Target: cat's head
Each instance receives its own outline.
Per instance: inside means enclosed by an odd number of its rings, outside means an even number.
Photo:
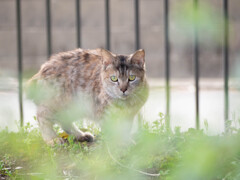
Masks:
[[[131,96],[135,96],[135,90],[136,90],[141,86],[142,86],[145,81],[145,54],[144,50],[141,49],[130,55],[116,55],[104,49],[101,49],[102,61],[102,71],[101,75],[102,79],[103,87],[108,95],[113,98],[118,99],[125,99]]]

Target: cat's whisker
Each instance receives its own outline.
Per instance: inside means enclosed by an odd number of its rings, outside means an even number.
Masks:
[[[142,96],[138,94],[133,94],[134,98],[138,100],[140,103],[144,103],[144,101],[138,96]]]

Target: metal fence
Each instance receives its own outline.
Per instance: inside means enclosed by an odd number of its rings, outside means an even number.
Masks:
[[[229,93],[228,89],[229,71],[229,34],[228,11],[228,0],[223,0],[223,7],[224,31],[222,37],[224,42],[223,47],[224,53],[223,57],[224,67],[224,107],[225,130],[229,129],[227,126],[227,122],[229,115]],[[170,59],[171,52],[169,40],[170,39],[169,32],[169,0],[163,0],[164,16],[158,18],[164,18],[164,25],[165,47],[165,79],[166,101],[166,123],[169,128],[170,126],[170,96],[171,92],[170,83]],[[197,19],[198,17],[198,0],[193,0],[194,8],[195,12],[194,35],[194,55],[195,87],[195,107],[196,115],[195,113],[196,128],[199,129],[200,128],[199,117],[199,82],[200,78],[199,71],[199,42],[198,35],[199,35]],[[20,125],[23,126],[24,120],[23,114],[22,79],[22,53],[21,20],[21,0],[16,0],[17,30],[17,39],[18,61],[18,70],[19,92]],[[46,0],[46,17],[47,27],[46,31],[47,35],[47,48],[48,56],[52,55],[52,47],[51,24],[51,0]],[[106,33],[105,48],[111,51],[111,36],[110,17],[111,19],[110,10],[110,6],[111,0],[105,0],[105,17]],[[140,29],[139,8],[140,4],[139,0],[134,0],[135,26],[135,50],[141,48]],[[76,8],[76,29],[77,47],[81,47],[81,0],[75,0]]]

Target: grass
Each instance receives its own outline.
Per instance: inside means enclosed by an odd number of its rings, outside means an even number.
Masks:
[[[68,136],[68,143],[51,147],[46,145],[42,139],[39,130],[31,127],[29,123],[17,133],[6,130],[0,132],[0,178],[4,179],[8,178],[13,179],[181,179],[232,179],[240,179],[240,131],[236,129],[232,129],[230,133],[217,136],[207,136],[203,130],[190,129],[186,132],[181,132],[179,127],[172,132],[164,127],[164,118],[161,113],[159,119],[152,124],[144,123],[143,127],[134,138],[136,143],[133,143],[121,133],[120,137],[118,133],[112,126],[113,131],[101,131],[93,126],[88,126],[88,129],[97,136],[97,141],[91,144],[75,142],[73,137]],[[154,174],[160,174],[160,176],[154,177],[137,172],[141,171]],[[120,126],[116,123],[118,128]]]

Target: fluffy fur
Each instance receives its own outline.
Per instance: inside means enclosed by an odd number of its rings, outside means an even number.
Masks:
[[[52,143],[56,139],[60,142],[62,141],[56,134],[53,129],[53,124],[56,123],[60,125],[66,132],[75,136],[78,141],[93,141],[93,136],[89,133],[85,133],[76,128],[72,122],[77,119],[72,118],[70,121],[63,118],[61,112],[65,110],[73,104],[77,104],[77,111],[81,111],[80,118],[84,118],[87,117],[96,120],[102,120],[106,114],[107,109],[112,106],[126,109],[130,118],[133,118],[134,116],[144,104],[147,98],[147,85],[145,73],[145,54],[144,50],[139,50],[130,55],[116,55],[104,49],[89,50],[77,49],[72,51],[64,52],[54,55],[47,62],[43,64],[40,70],[29,82],[30,87],[34,87],[34,91],[38,91],[40,95],[33,97],[37,106],[37,118],[43,138],[48,143]],[[110,78],[114,75],[118,80],[115,82]],[[130,81],[129,78],[130,75],[135,76],[134,80]]]

